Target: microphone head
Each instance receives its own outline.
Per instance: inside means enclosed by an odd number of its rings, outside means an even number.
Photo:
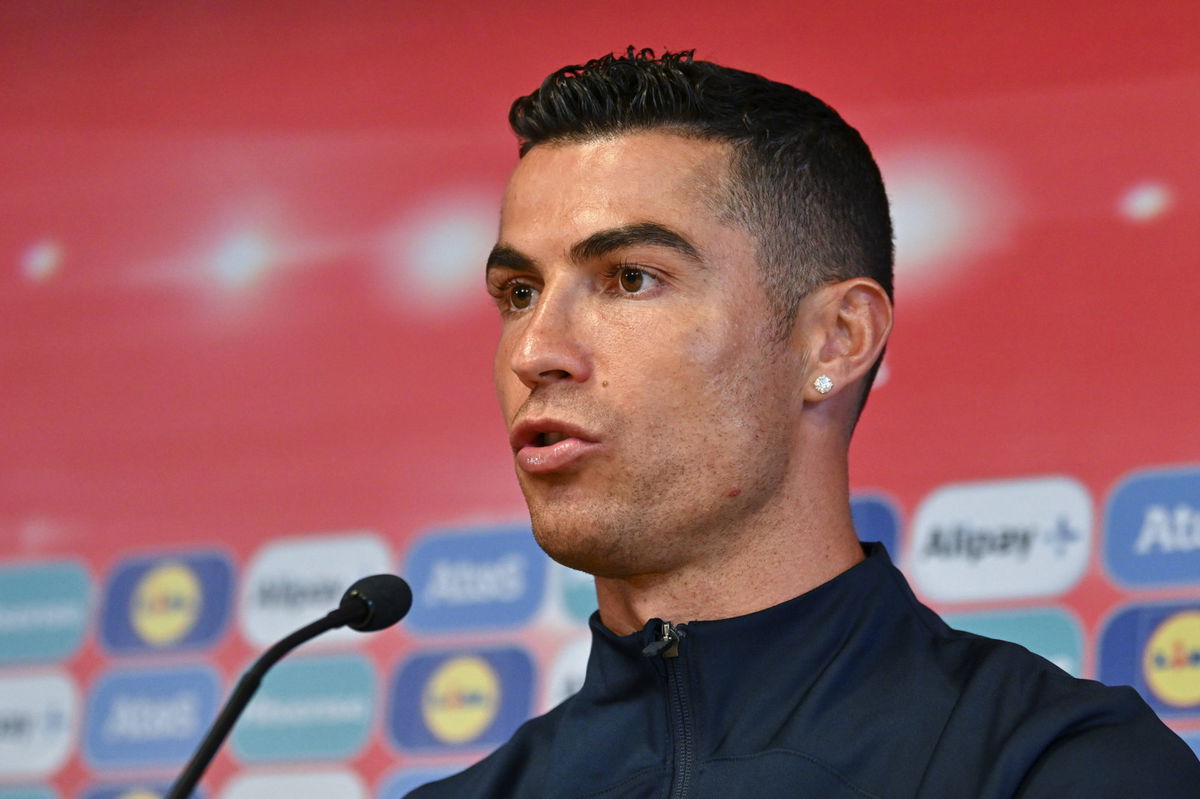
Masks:
[[[362,632],[382,630],[396,623],[408,613],[412,605],[413,597],[411,589],[404,579],[392,574],[378,574],[363,578],[354,583],[343,595],[340,605],[341,609],[354,611],[356,617],[347,622],[347,626]]]

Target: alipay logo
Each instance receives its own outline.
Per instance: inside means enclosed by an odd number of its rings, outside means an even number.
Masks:
[[[1073,676],[1081,676],[1083,665],[1083,631],[1078,621],[1066,611],[1058,608],[1037,609],[946,615],[945,620],[951,627],[992,638],[1013,642],[1045,658]]]
[[[231,744],[235,753],[243,762],[251,762],[354,757],[365,744],[370,732],[376,702],[375,673],[370,663],[359,655],[301,658],[283,662],[267,675],[234,731]]]
[[[74,653],[81,643],[88,619],[90,580],[85,569],[74,561],[7,566],[0,569],[0,664],[64,659]]]
[[[66,674],[52,672],[36,675],[0,677],[0,780],[48,777],[63,765],[71,751],[78,712],[79,701],[75,685]]]
[[[85,756],[96,768],[109,769],[149,766],[175,766],[183,763],[192,752],[214,718],[218,700],[218,681],[210,669],[195,667],[117,671],[106,674],[94,685],[88,707],[85,734]]]
[[[921,504],[914,518],[912,543],[906,562],[919,588],[935,601],[991,600],[1056,595],[1071,589],[1083,575],[1089,555],[1092,526],[1092,503],[1086,488],[1065,476],[951,485],[938,489]]]
[[[405,624],[413,630],[433,632],[518,626],[528,621],[538,609],[544,595],[548,560],[538,547],[528,525],[465,531],[441,531],[423,536],[414,544],[401,571],[410,581],[414,590],[414,606]]]
[[[211,552],[181,552],[168,555],[131,559],[119,565],[108,581],[101,621],[101,639],[107,649],[116,654],[198,649],[212,645],[223,632],[229,615],[233,578],[232,566],[225,556]]]
[[[345,590],[360,578],[388,570],[393,556],[384,541],[377,535],[366,532],[350,532],[276,540],[255,555],[246,573],[241,594],[241,615],[245,636],[254,644],[265,647],[337,606]],[[362,639],[360,633],[343,629],[334,631],[311,643],[316,646]]]
[[[1185,469],[1148,471],[1131,475],[1115,488],[1108,503],[1105,516],[1105,562],[1110,573],[1119,581],[1138,588],[1200,582],[1200,468]]]
[[[1154,710],[1164,716],[1200,716],[1200,603],[1192,602],[1163,605],[1136,605],[1121,610],[1105,626],[1100,645],[1100,680],[1109,684],[1129,684],[1137,688]]]
[[[401,664],[392,682],[389,714],[392,738],[398,748],[410,751],[453,751],[493,747],[505,741],[529,715],[532,709],[533,665],[528,653],[514,648],[417,654]]]
[[[881,496],[870,494],[852,496],[851,503],[852,520],[860,540],[866,542],[878,541],[883,544],[894,562],[899,562],[900,554],[898,537],[899,515],[893,503]]]

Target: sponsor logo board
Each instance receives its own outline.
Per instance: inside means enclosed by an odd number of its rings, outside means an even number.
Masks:
[[[1084,485],[1067,477],[1046,477],[948,485],[938,489],[924,500],[914,516],[911,545],[905,562],[916,584],[930,599],[947,602],[992,600],[1060,595],[1075,585],[1086,571],[1092,531],[1092,502]]]
[[[893,561],[899,563],[900,558],[899,539],[899,514],[893,502],[880,495],[863,493],[854,495],[851,500],[851,510],[853,523],[861,541],[868,542],[878,541],[884,545]]]
[[[376,682],[374,668],[367,659],[359,655],[298,658],[280,663],[268,674],[233,732],[231,746],[238,758],[245,762],[347,758],[356,755],[365,745],[371,729],[376,701]]]
[[[404,769],[394,773],[381,784],[376,795],[376,799],[403,799],[413,790],[428,783],[436,781],[453,774],[465,768],[467,764],[460,766],[447,766],[439,768],[420,768]]]
[[[459,751],[492,747],[504,742],[531,713],[534,676],[533,662],[525,651],[515,648],[487,649],[416,653],[401,664],[392,681],[389,708],[391,738],[399,749],[416,752]]]
[[[39,674],[0,677],[0,778],[5,780],[48,777],[57,771],[67,760],[73,746],[78,719],[79,697],[74,683],[65,673],[52,672]]]
[[[266,647],[338,605],[345,590],[362,577],[387,571],[393,561],[391,553],[383,539],[373,533],[356,531],[276,540],[262,548],[253,558],[244,577],[240,601],[242,628],[247,639],[260,647]],[[362,640],[359,633],[346,629],[332,631],[309,643],[316,646]]]
[[[571,641],[562,647],[554,659],[544,682],[542,712],[546,712],[579,691],[585,679],[588,659],[590,654],[591,635]]]
[[[1200,731],[1182,735],[1183,740],[1184,740],[1198,757],[1200,757]]]
[[[416,539],[401,570],[414,588],[414,606],[405,623],[409,629],[424,632],[475,630],[518,626],[529,621],[538,610],[544,596],[549,560],[536,544],[528,525],[436,531]]]
[[[91,587],[89,576],[83,566],[72,561],[0,567],[0,664],[6,665],[24,662],[62,660],[68,657],[78,649],[87,626]]]
[[[1118,611],[1106,624],[1101,637],[1099,679],[1112,685],[1127,684],[1134,686],[1156,712],[1165,717],[1200,716],[1200,601],[1187,603],[1130,606]]]
[[[80,799],[163,799],[169,791],[170,787],[169,783],[126,783],[94,787],[80,797]],[[197,787],[188,799],[202,799],[206,795]]]
[[[992,638],[1016,643],[1054,663],[1073,676],[1081,676],[1083,668],[1083,630],[1077,619],[1067,611],[1056,607],[1024,610],[955,614],[944,616],[945,621],[952,627]]]
[[[234,571],[226,556],[211,552],[181,552],[165,555],[133,558],[118,565],[108,581],[101,617],[100,639],[111,653],[124,655],[140,653],[200,649],[210,646],[220,637],[228,620]]]
[[[229,782],[220,795],[221,799],[265,799],[269,797],[285,797],[289,799],[367,799],[368,795],[364,786],[354,774],[342,771],[322,771],[318,772],[293,772],[285,774],[264,774],[240,775]]]
[[[1124,480],[1113,491],[1107,504],[1104,522],[1104,560],[1109,573],[1121,583],[1136,587],[1150,587],[1200,582],[1200,468],[1194,468],[1138,472]]]
[[[88,705],[84,741],[84,756],[95,768],[108,769],[182,765],[192,753],[215,716],[219,698],[218,680],[211,670],[202,666],[109,671],[93,685]]]
[[[49,788],[33,787],[22,788],[18,787],[6,788],[0,787],[0,799],[59,799],[59,795]]]

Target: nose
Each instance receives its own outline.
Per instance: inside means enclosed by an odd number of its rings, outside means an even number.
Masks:
[[[592,358],[584,340],[584,327],[580,303],[570,295],[570,289],[558,290],[548,287],[542,293],[534,309],[515,323],[511,332],[514,338],[510,343],[510,369],[531,390],[540,385],[562,381],[583,382],[591,376]]]

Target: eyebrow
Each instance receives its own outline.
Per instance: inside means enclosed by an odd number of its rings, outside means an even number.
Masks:
[[[697,263],[702,263],[700,253],[690,241],[680,234],[663,225],[652,222],[641,222],[596,232],[571,247],[571,259],[577,263],[597,259],[610,254],[615,251],[636,246],[654,246],[670,249]]]
[[[576,264],[600,258],[619,250],[637,246],[661,247],[675,251],[697,264],[704,264],[699,251],[687,238],[666,226],[653,222],[640,222],[599,231],[576,243],[570,248],[570,257]],[[486,269],[503,268],[524,272],[535,271],[536,265],[534,259],[514,247],[499,242],[491,251],[486,262]]]

